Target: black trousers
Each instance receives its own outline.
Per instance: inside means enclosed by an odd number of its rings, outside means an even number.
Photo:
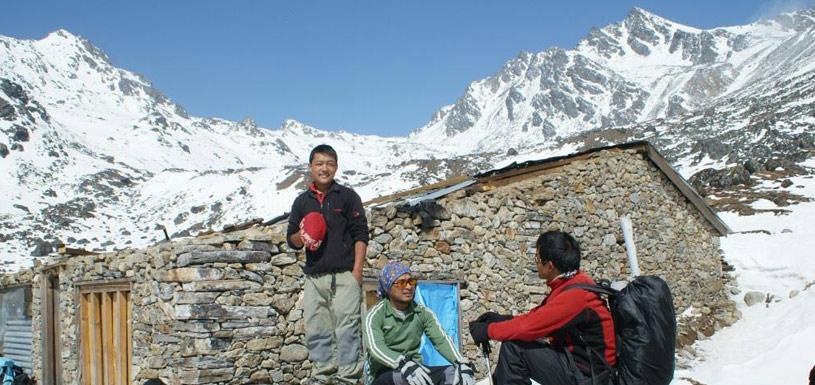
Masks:
[[[594,383],[590,375],[586,375],[574,367],[573,362],[565,352],[542,343],[517,341],[506,341],[502,343],[496,368],[493,374],[494,385],[522,384],[526,385],[530,384],[532,379],[542,385],[607,385],[611,383],[609,372],[595,373]]]
[[[455,373],[455,368],[452,366],[437,366],[435,367],[429,367],[430,371],[430,377],[434,385],[452,385]],[[403,377],[401,373],[397,371],[391,370],[379,374],[371,385],[407,385],[407,381]]]

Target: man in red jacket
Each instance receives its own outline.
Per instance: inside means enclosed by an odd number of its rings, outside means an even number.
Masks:
[[[610,383],[611,369],[616,365],[615,334],[611,315],[604,302],[597,294],[568,286],[575,284],[595,284],[587,274],[580,271],[580,249],[576,240],[566,232],[550,231],[539,236],[536,245],[536,261],[538,276],[546,281],[551,290],[542,304],[525,313],[513,317],[490,312],[485,313],[470,324],[470,331],[475,343],[489,345],[489,340],[503,341],[493,378],[495,384],[530,384],[531,378],[543,385],[561,385],[589,384],[604,385]]]

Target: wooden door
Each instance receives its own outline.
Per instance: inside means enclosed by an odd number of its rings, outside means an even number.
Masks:
[[[131,331],[131,302],[129,289],[112,287],[97,286],[91,289],[80,291],[80,302],[83,372],[82,381],[83,385],[130,385],[131,364],[132,358]]]

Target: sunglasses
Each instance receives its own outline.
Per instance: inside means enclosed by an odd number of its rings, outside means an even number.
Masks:
[[[409,283],[411,287],[416,287],[417,282],[417,278],[410,278],[406,279],[400,279],[394,282],[393,284],[396,288],[401,289],[405,288]]]

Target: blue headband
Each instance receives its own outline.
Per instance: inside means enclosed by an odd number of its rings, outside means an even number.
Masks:
[[[381,298],[387,298],[390,289],[394,282],[401,276],[405,274],[410,274],[410,268],[406,265],[397,261],[389,261],[383,268],[379,280],[379,294]]]

